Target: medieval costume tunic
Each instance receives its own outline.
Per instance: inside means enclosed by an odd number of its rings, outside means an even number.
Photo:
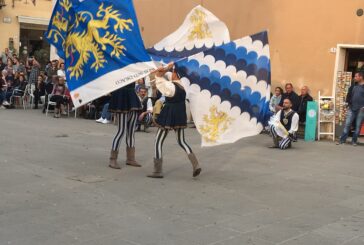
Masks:
[[[182,86],[179,82],[170,83],[175,87],[170,86],[170,90],[165,90],[174,95],[171,97],[166,96],[165,104],[161,112],[156,121],[157,126],[164,129],[173,129],[186,128],[187,124],[186,103],[185,104],[186,97],[186,93]],[[169,89],[165,85],[162,89]],[[159,80],[159,85],[161,88],[161,80]],[[170,92],[174,90],[174,93]],[[158,89],[158,82],[157,87]]]
[[[128,85],[113,92],[112,95],[109,106],[109,111],[115,113],[127,113],[131,111],[138,111],[142,109],[142,106],[138,97],[135,91],[135,85],[136,84],[132,83]]]
[[[277,131],[277,130],[274,125],[271,125],[270,129],[275,147],[282,149],[282,150],[291,147],[292,140],[292,136],[296,133],[298,129],[299,117],[297,113],[291,109],[287,111],[283,110],[278,111],[276,115],[276,118],[278,118],[280,122],[287,131],[289,135],[288,136],[283,138],[279,141],[280,136],[278,136]]]
[[[138,111],[142,109],[140,101],[135,91],[135,83],[130,84],[112,93],[112,95],[109,106],[109,111],[115,113],[117,118],[118,124],[118,130],[113,140],[110,158],[110,162],[109,167],[117,169],[121,169],[117,162],[118,153],[121,141],[125,133],[126,135],[126,146],[127,144],[126,153],[127,155],[126,164],[137,167],[141,167],[135,160],[135,132],[137,119],[138,115]]]
[[[156,124],[158,129],[155,140],[154,170],[152,174],[147,176],[153,178],[163,178],[162,167],[163,158],[162,157],[162,153],[163,143],[170,130],[174,130],[176,134],[178,144],[187,154],[190,161],[193,167],[193,178],[199,175],[201,171],[197,159],[189,145],[186,143],[184,135],[184,130],[187,126],[186,103],[185,105],[186,93],[179,80],[171,81],[168,80],[163,77],[156,76],[156,84],[157,88],[165,97],[165,104],[160,114],[156,120]]]

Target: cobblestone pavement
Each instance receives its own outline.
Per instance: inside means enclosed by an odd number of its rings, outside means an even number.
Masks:
[[[161,180],[151,179],[145,177],[152,169],[153,145],[155,129],[150,133],[137,133],[137,159],[144,167],[136,168],[123,166],[122,170],[114,170],[107,167],[109,153],[112,137],[116,130],[115,125],[101,125],[89,120],[69,118],[56,119],[43,115],[39,110],[0,110],[0,245],[189,245],[243,245],[247,244],[268,245],[272,244],[297,245],[333,245],[337,244],[364,245],[364,175],[363,146],[354,147],[349,145],[337,146],[331,142],[297,142],[291,150],[283,151],[266,148],[272,143],[267,134],[241,140],[234,144],[211,148],[200,148],[198,135],[194,129],[187,129],[186,136],[203,166],[202,176],[192,179],[192,169],[185,154],[178,146],[172,132],[165,141],[164,162],[165,178]],[[125,157],[123,144],[119,159],[122,164]]]

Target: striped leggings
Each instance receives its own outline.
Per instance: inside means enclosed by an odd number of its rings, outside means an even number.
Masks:
[[[112,150],[117,151],[119,151],[118,150],[120,146],[120,142],[126,132],[126,145],[129,147],[134,147],[135,145],[135,131],[138,113],[137,111],[129,111],[131,112],[123,113],[118,113],[116,114],[118,121],[118,130],[113,140],[112,146]]]
[[[164,141],[167,136],[169,132],[169,130],[159,128],[156,135],[155,142],[155,156],[153,156],[157,159],[162,159],[162,149]],[[187,154],[191,154],[192,152],[192,150],[188,144],[186,143],[184,135],[184,128],[174,129],[176,135],[177,141],[180,146]]]
[[[291,144],[292,141],[290,137],[288,137],[284,138],[279,141],[278,140],[279,138],[279,136],[278,136],[274,126],[272,124],[270,127],[270,131],[275,141],[278,141],[278,145],[279,148],[283,150],[288,148]]]

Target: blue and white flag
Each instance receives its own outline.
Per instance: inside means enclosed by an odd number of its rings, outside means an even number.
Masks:
[[[71,96],[75,106],[78,107],[101,96],[127,85],[149,74],[155,67],[145,49],[140,32],[132,0],[115,1],[105,0],[58,0],[55,6],[48,29],[45,35],[47,40],[56,47],[59,56],[65,60],[67,85],[70,90]]]
[[[269,107],[271,76],[269,47],[267,31],[255,35],[249,36],[197,54],[186,59],[175,63],[176,68],[187,91],[190,102],[190,106],[196,128],[202,136],[202,146],[212,146],[235,142],[241,138],[259,134],[270,117]]]
[[[182,25],[174,32],[153,46],[152,48],[148,49],[148,52],[154,61],[166,64],[172,61],[176,61],[217,46],[230,42],[229,32],[227,26],[208,10],[199,5],[192,9],[185,19]]]

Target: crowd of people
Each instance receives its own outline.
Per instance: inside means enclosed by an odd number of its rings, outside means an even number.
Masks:
[[[303,128],[306,122],[307,103],[314,100],[309,93],[309,88],[306,86],[302,86],[300,95],[294,92],[292,83],[286,83],[284,93],[282,87],[276,87],[274,93],[271,97],[269,107],[272,114],[280,123],[279,125],[270,125],[269,131],[273,139],[273,144],[272,148],[286,149],[291,147],[293,142],[297,141],[297,132],[300,126]],[[352,128],[353,128],[352,146],[357,146],[358,138],[362,124],[364,120],[364,72],[356,72],[354,78],[354,82],[349,89],[346,99],[348,109],[345,126],[343,132],[336,145],[340,145],[345,143]],[[284,133],[288,131],[288,135]],[[284,129],[280,128],[282,125]]]
[[[1,74],[0,83],[0,109],[11,109],[15,107],[17,103],[21,104],[28,103],[34,109],[38,109],[39,104],[43,104],[43,112],[46,112],[48,100],[55,103],[55,117],[59,118],[61,114],[65,114],[65,108],[68,103],[70,103],[70,96],[66,84],[66,80],[64,67],[64,63],[60,62],[57,60],[49,61],[42,71],[40,63],[33,57],[34,56],[25,58],[25,60],[21,60],[17,55],[12,53],[9,49],[5,49],[0,58],[0,70]]]
[[[275,117],[280,123],[289,134],[284,135],[284,133],[280,134],[280,130],[281,131],[277,125],[270,125],[269,130],[273,139],[273,144],[272,148],[286,149],[291,147],[293,142],[297,141],[297,132],[300,125],[304,125],[306,121],[307,102],[314,101],[312,97],[309,93],[309,89],[306,85],[301,88],[301,94],[299,95],[295,92],[292,83],[285,83],[285,91],[280,87],[275,87],[274,93],[271,97],[269,105],[270,112],[272,113],[272,117]]]
[[[33,57],[28,57],[23,60],[6,48],[0,58],[0,109],[10,109],[15,107],[17,103],[23,104],[28,102],[33,109],[38,109],[41,103],[44,113],[49,107],[48,102],[53,102],[51,107],[54,106],[54,117],[57,118],[64,114],[68,114],[72,105],[66,79],[64,63],[57,60],[49,61],[43,69],[37,60]],[[273,139],[274,144],[272,147],[277,148],[286,149],[292,146],[292,142],[297,141],[297,132],[300,127],[304,127],[306,120],[307,103],[314,100],[309,92],[309,88],[306,86],[301,87],[300,96],[294,91],[294,87],[292,83],[285,83],[284,91],[280,86],[275,88],[270,100],[269,107],[271,114],[279,120],[288,133],[288,135],[283,137],[279,135],[279,129],[272,127],[268,127]],[[148,132],[148,128],[153,125],[165,104],[166,97],[157,90],[154,76],[141,79],[134,84],[129,86],[134,90],[141,105],[141,108],[136,115],[136,130]],[[350,89],[346,100],[349,108],[344,133],[340,138],[338,144],[343,144],[348,136],[352,125],[355,127],[352,144],[357,146],[357,139],[363,120],[364,114],[363,110],[364,104],[363,86],[364,76],[363,72],[356,72],[354,79],[355,82]],[[113,115],[110,111],[110,101],[113,94],[109,94],[89,103],[81,108],[77,110],[78,115],[90,119],[94,119],[97,123],[108,124],[114,120]],[[187,110],[188,116],[188,121],[192,121],[192,115]]]

